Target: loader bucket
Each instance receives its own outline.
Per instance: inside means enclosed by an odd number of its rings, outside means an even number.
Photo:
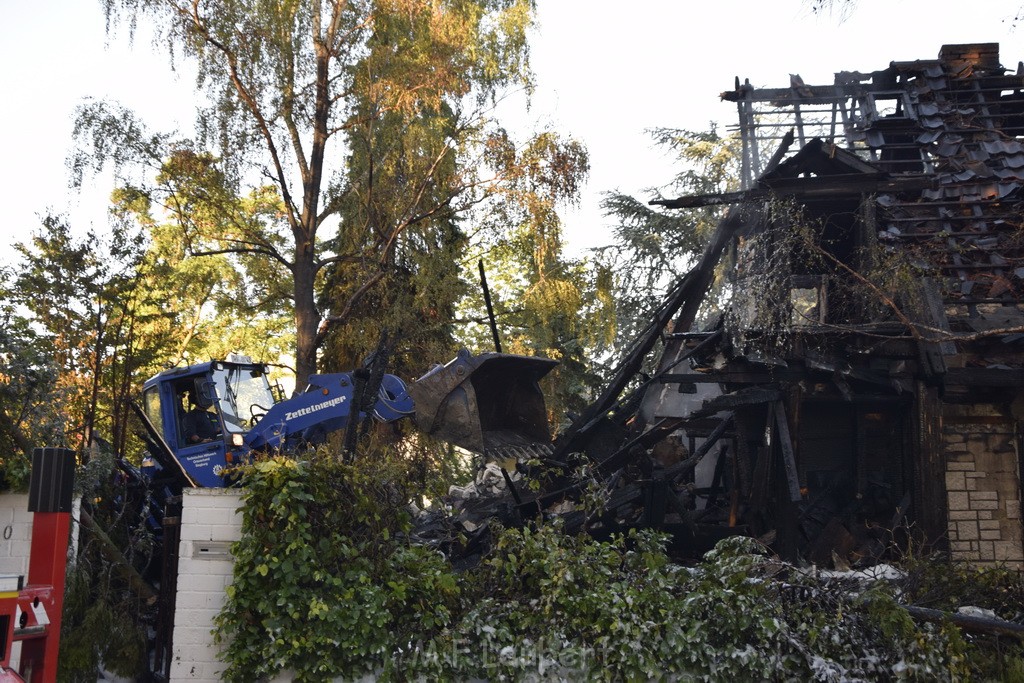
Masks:
[[[468,450],[479,453],[513,450],[551,443],[544,398],[537,382],[558,363],[546,358],[490,353],[473,356],[463,348],[456,358],[443,366],[439,365],[409,386],[408,391],[415,403],[415,420],[420,429],[431,435]]]

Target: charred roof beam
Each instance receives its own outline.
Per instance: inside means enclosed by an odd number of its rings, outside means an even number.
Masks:
[[[652,200],[649,204],[673,208],[693,208],[726,205],[777,197],[794,197],[802,199],[829,199],[841,196],[856,196],[864,194],[879,194],[907,192],[938,188],[938,180],[933,176],[918,176],[899,178],[862,178],[835,175],[793,179],[789,182],[775,182],[772,187],[760,187],[745,191],[709,194],[689,195],[673,199]]]

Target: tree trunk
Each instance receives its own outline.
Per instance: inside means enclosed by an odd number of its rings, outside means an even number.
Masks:
[[[29,439],[18,425],[7,413],[0,409],[0,432],[7,432],[14,443],[27,456],[31,455],[33,446]]]
[[[325,148],[328,137],[327,124],[330,111],[329,74],[329,53],[323,46],[317,44],[317,71],[313,133],[308,170],[304,177],[303,206],[301,216],[301,225],[294,232],[296,246],[294,268],[296,339],[296,390],[302,390],[308,382],[308,377],[316,372],[317,330],[320,321],[320,317],[315,305],[315,287],[316,264],[315,239],[318,223],[319,196],[323,174]]]
[[[314,282],[315,268],[313,247],[297,240],[294,269],[294,291],[295,295],[294,310],[296,330],[296,391],[304,390],[310,375],[316,373],[316,334],[319,321],[319,314],[315,305]]]

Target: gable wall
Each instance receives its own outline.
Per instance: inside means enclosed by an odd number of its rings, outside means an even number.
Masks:
[[[1024,569],[1024,545],[1022,541],[1021,504],[1017,423],[1010,417],[1002,414],[998,407],[990,404],[962,405],[947,405],[943,409],[942,445],[948,505],[948,530],[951,554],[956,559],[984,565],[1002,563]]]

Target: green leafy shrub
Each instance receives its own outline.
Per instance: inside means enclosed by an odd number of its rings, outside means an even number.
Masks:
[[[901,573],[898,580],[819,574],[778,561],[754,540],[738,537],[724,540],[692,568],[672,563],[663,549],[666,538],[651,530],[636,530],[601,541],[566,534],[558,523],[494,530],[490,550],[476,568],[456,575],[440,553],[409,543],[402,458],[395,455],[343,464],[324,454],[301,463],[277,457],[255,465],[247,475],[242,538],[235,546],[235,579],[217,622],[231,680],[256,680],[289,669],[297,680],[355,679],[368,673],[380,680],[772,680],[968,680],[1013,677],[1024,659],[1007,643],[998,657],[981,639],[963,637],[953,625],[916,622],[901,605],[910,593],[912,572]],[[993,580],[1007,596],[1021,588],[1008,573]],[[938,566],[930,585],[941,583]]]
[[[440,642],[433,643],[432,651],[459,655],[433,663],[444,678],[518,679],[533,674],[581,675],[593,670],[597,659],[605,670],[630,678],[652,670],[661,654],[642,642],[659,642],[674,590],[683,568],[669,565],[662,549],[663,537],[645,530],[599,543],[582,536],[566,536],[557,524],[531,529],[506,529],[498,535],[493,554],[480,566],[462,618]]]
[[[962,605],[990,610],[995,617],[1020,623],[1024,620],[1024,575],[1018,570],[999,565],[980,567],[952,561],[943,553],[905,557],[902,566],[907,575],[898,585],[904,600],[909,603],[955,613]],[[964,635],[971,653],[966,662],[972,677],[978,680],[996,680],[1024,682],[1024,642],[974,635]]]
[[[154,566],[154,540],[145,527],[146,508],[135,498],[141,493],[131,488],[128,481],[118,476],[113,454],[104,449],[93,453],[88,462],[77,468],[74,493],[81,498],[81,509],[75,522],[81,524],[76,555],[69,560],[61,625],[58,678],[61,683],[93,683],[101,664],[110,672],[126,678],[142,679],[148,671],[147,634],[156,617],[157,606],[154,593],[140,594],[138,585]],[[92,524],[82,524],[84,514],[91,518]]]
[[[21,452],[13,451],[0,458],[0,491],[26,492],[28,490],[31,466],[29,458]]]
[[[603,542],[565,536],[556,525],[532,530],[506,530],[500,535],[493,556],[483,564],[477,578],[480,593],[443,642],[432,643],[429,652],[443,654],[431,661],[430,677],[458,680],[477,677],[489,680],[808,680],[863,680],[940,677],[963,669],[963,646],[954,631],[915,624],[881,584],[864,591],[829,586],[769,557],[755,540],[737,537],[724,540],[692,569],[671,564],[662,549],[663,538],[649,531],[638,531]]]
[[[256,464],[246,473],[242,539],[232,547],[236,560],[233,584],[228,589],[226,605],[217,620],[217,638],[226,644],[227,679],[247,682],[289,668],[298,680],[318,681],[333,676],[355,678],[382,667],[399,644],[432,634],[447,625],[458,594],[455,578],[444,559],[437,553],[402,540],[409,521],[397,491],[390,487],[387,473],[366,458],[350,466],[328,456],[314,456],[306,463],[278,456]]]

